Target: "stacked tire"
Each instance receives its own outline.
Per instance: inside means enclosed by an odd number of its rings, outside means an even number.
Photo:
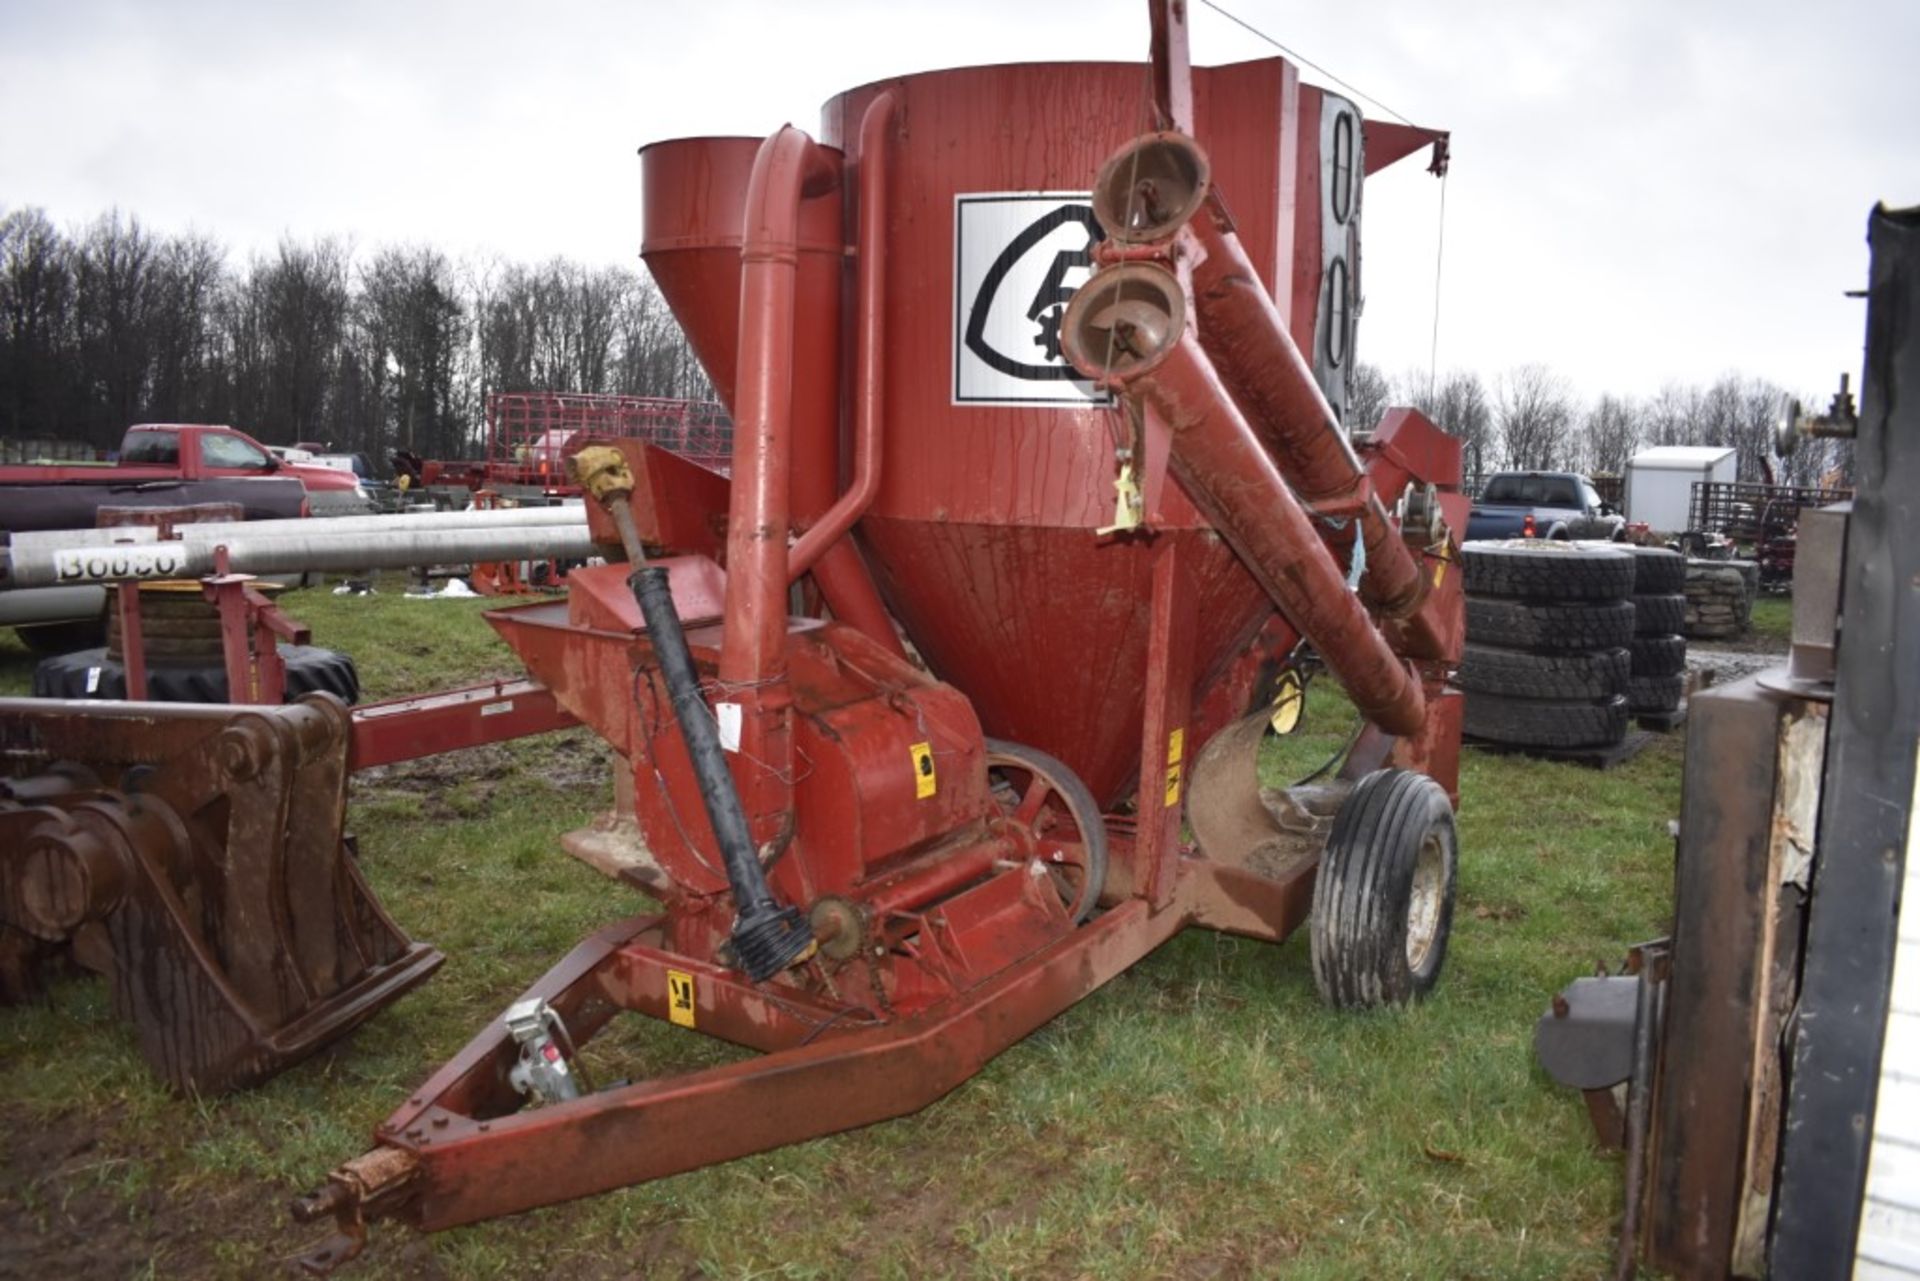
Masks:
[[[1679,553],[1660,548],[1628,547],[1635,560],[1634,601],[1636,624],[1631,649],[1630,675],[1626,693],[1632,715],[1661,716],[1677,711],[1684,691],[1686,665],[1687,561]]]
[[[1623,741],[1629,725],[1628,693],[1637,620],[1635,602],[1636,556],[1620,546],[1518,539],[1466,543],[1462,550],[1468,636],[1455,682],[1466,694],[1464,731],[1473,738],[1511,746],[1568,750],[1604,748]]]

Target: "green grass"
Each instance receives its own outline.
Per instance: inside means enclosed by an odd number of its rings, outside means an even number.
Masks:
[[[1760,594],[1753,602],[1749,627],[1754,636],[1777,641],[1784,645],[1791,639],[1792,619],[1792,597],[1783,595]]]
[[[1672,849],[1665,823],[1679,811],[1680,743],[1668,738],[1613,772],[1469,752],[1463,757],[1460,892],[1448,970],[1436,997],[1415,1010],[1358,1016],[1324,1010],[1314,991],[1304,936],[1278,947],[1191,930],[1003,1055],[951,1096],[911,1117],[548,1210],[422,1239],[383,1224],[356,1275],[485,1277],[1254,1276],[1317,1278],[1594,1276],[1605,1269],[1619,1203],[1619,1165],[1593,1148],[1578,1096],[1552,1087],[1531,1059],[1531,1026],[1555,989],[1667,927]],[[609,803],[603,749],[581,731],[406,767],[356,784],[350,817],[368,874],[395,918],[449,955],[441,974],[331,1050],[245,1095],[183,1102],[156,1088],[97,981],[61,984],[48,1003],[0,1011],[0,1204],[17,1203],[4,1228],[40,1247],[42,1263],[86,1256],[114,1271],[249,1277],[275,1270],[318,1234],[288,1224],[283,1204],[364,1146],[375,1123],[584,932],[641,904],[558,852],[557,837]],[[473,602],[338,598],[309,591],[286,601],[324,643],[353,652],[372,698],[514,671]],[[1264,762],[1268,782],[1290,781],[1317,766],[1346,738],[1352,709],[1325,680],[1311,689],[1306,722]],[[676,1060],[704,1043],[651,1025],[623,1041]],[[22,689],[26,660],[0,636],[0,689]],[[70,1133],[91,1141],[72,1153],[52,1136]]]

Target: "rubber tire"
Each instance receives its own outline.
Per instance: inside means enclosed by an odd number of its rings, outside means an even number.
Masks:
[[[1614,745],[1625,737],[1629,720],[1628,699],[1621,695],[1594,701],[1567,701],[1522,699],[1472,692],[1465,701],[1463,732],[1471,737],[1514,746],[1574,749]]]
[[[123,665],[107,659],[105,648],[94,648],[43,660],[34,671],[33,694],[37,697],[80,699],[120,699],[125,697],[125,678]],[[278,650],[286,664],[286,701],[314,692],[331,693],[350,705],[357,702],[360,690],[355,666],[349,655],[322,647],[282,645]],[[147,670],[148,696],[152,702],[226,703],[227,683],[224,667],[218,664],[190,666],[152,666]],[[100,674],[94,689],[88,690],[88,672],[97,668]]]
[[[194,619],[162,616],[157,618],[142,618],[140,627],[143,639],[158,638],[185,639],[210,639],[218,643],[223,632],[219,618]],[[119,630],[117,619],[109,624],[109,638],[117,637]]]
[[[1627,698],[1631,712],[1669,712],[1678,708],[1684,689],[1684,672],[1665,675],[1632,677],[1628,683]]]
[[[1622,544],[1622,548],[1635,557],[1634,595],[1674,594],[1684,592],[1686,577],[1686,558],[1671,549]]]
[[[1469,596],[1466,601],[1467,635],[1469,642],[1509,648],[1545,650],[1580,650],[1603,649],[1628,645],[1634,634],[1636,616],[1632,604],[1626,600],[1597,603],[1529,603],[1507,599]]]
[[[1614,648],[1541,654],[1469,643],[1465,647],[1454,684],[1463,690],[1530,698],[1573,700],[1608,697],[1624,692],[1631,663],[1626,649]]]
[[[1458,842],[1453,812],[1445,790],[1431,778],[1409,771],[1388,768],[1366,775],[1346,798],[1336,816],[1316,878],[1310,927],[1311,959],[1317,989],[1330,1007],[1353,1010],[1405,1004],[1426,996],[1436,984],[1445,959],[1458,881]],[[1418,857],[1430,834],[1441,841],[1444,876],[1432,943],[1420,970],[1413,970],[1407,956],[1408,915]]]
[[[106,637],[106,625],[103,619],[88,619],[63,622],[20,625],[15,627],[16,635],[27,648],[36,654],[57,655],[81,648],[104,645]]]
[[[1100,807],[1087,787],[1069,767],[1055,757],[1023,744],[987,737],[984,742],[988,753],[1007,756],[1026,763],[1051,777],[1085,839],[1086,859],[1086,881],[1076,902],[1069,906],[1069,913],[1077,925],[1090,916],[1105,888],[1109,869],[1108,833]]]
[[[1684,672],[1686,665],[1686,639],[1679,635],[1635,637],[1630,646],[1630,675],[1635,676],[1665,676]]]
[[[1534,600],[1613,600],[1632,595],[1636,560],[1619,546],[1534,539],[1512,539],[1469,542],[1460,548],[1464,566],[1464,586],[1467,593]]]
[[[1635,596],[1633,600],[1636,621],[1635,634],[1639,636],[1667,636],[1685,633],[1686,596],[1678,594],[1657,595]]]

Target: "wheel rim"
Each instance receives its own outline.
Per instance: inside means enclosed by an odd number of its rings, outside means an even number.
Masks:
[[[1004,751],[992,750],[987,755],[990,789],[1003,817],[1003,826],[1046,871],[1071,920],[1079,921],[1091,910],[1098,887],[1089,882],[1087,839],[1067,791],[1038,763]]]
[[[1432,956],[1438,940],[1441,909],[1444,899],[1447,870],[1445,845],[1439,832],[1429,832],[1422,841],[1415,862],[1407,912],[1406,955],[1408,966],[1416,974],[1422,973]]]

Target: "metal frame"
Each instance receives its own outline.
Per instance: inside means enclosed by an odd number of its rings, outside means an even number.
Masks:
[[[1877,209],[1868,224],[1872,261],[1868,303],[1865,377],[1855,454],[1859,486],[1848,531],[1844,609],[1806,947],[1807,957],[1795,1038],[1772,1256],[1773,1275],[1808,1278],[1849,1276],[1859,1228],[1893,965],[1898,908],[1915,780],[1915,743],[1920,727],[1920,536],[1920,305],[1920,213]]]
[[[1688,530],[1719,533],[1738,541],[1758,543],[1791,534],[1802,510],[1850,500],[1854,491],[1813,486],[1778,485],[1755,482],[1700,482],[1692,484],[1689,505]]]
[[[642,440],[715,470],[724,471],[732,458],[733,424],[724,406],[714,401],[545,391],[490,393],[485,403],[488,475],[495,483],[545,485],[560,491],[579,492],[571,483],[561,446],[574,435]]]

